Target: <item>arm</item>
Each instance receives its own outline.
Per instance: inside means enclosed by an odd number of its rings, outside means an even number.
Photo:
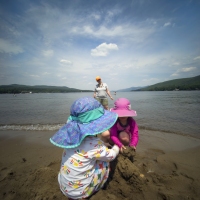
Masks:
[[[110,149],[108,149],[105,145],[102,149],[98,150],[102,152],[95,155],[96,159],[97,160],[105,161],[109,162],[115,159],[119,153],[119,147],[116,145],[115,145]]]
[[[104,145],[103,141],[98,138],[92,138],[92,140],[90,140],[90,145],[89,147],[88,144],[89,143],[86,144],[88,149],[88,146],[90,149],[89,151],[85,151],[88,153],[84,156],[90,157],[92,159],[104,161],[108,162],[114,160],[118,154],[119,152],[119,147],[116,145],[115,145],[110,149],[109,149]]]
[[[111,95],[107,85],[106,86],[106,92],[111,99],[113,100],[113,99]]]
[[[111,95],[109,90],[107,89],[106,88],[106,92],[111,99],[113,100],[112,96]]]
[[[117,129],[117,127],[116,122],[115,124],[110,130],[110,137],[113,142],[120,148],[122,147],[122,144],[118,138]]]
[[[138,132],[138,128],[137,124],[133,118],[131,121],[131,124],[132,122],[131,127],[133,127],[133,129],[131,133],[131,139],[130,146],[135,147],[137,146],[139,138]]]

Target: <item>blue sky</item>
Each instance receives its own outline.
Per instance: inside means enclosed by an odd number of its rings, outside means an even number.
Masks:
[[[110,90],[125,89],[123,88],[152,85],[156,83],[174,79],[191,77],[200,75],[200,0],[101,0],[97,1],[91,0],[17,0],[0,0],[0,85],[15,84],[64,86],[81,89],[94,89],[96,76],[101,76],[103,82],[107,83]]]

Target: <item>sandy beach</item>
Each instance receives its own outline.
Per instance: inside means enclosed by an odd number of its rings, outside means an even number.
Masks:
[[[175,200],[180,200],[187,199],[195,200],[200,198],[200,139],[192,137],[154,131],[140,130],[140,138],[136,153],[128,149],[124,153],[119,155],[111,164],[111,171],[109,180],[103,189],[90,198],[92,200],[122,200],[120,199],[131,200],[135,199],[142,200],[152,199]],[[60,191],[57,180],[57,176],[60,165],[62,149],[54,146],[49,142],[49,138],[56,132],[54,131],[0,131],[0,199],[11,200],[11,199],[22,200],[38,200],[57,199],[61,200],[67,199]]]

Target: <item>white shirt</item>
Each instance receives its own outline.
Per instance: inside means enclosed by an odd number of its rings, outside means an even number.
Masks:
[[[95,88],[96,96],[99,98],[107,98],[107,94],[106,89],[107,91],[108,87],[106,83],[102,83],[101,82],[100,87],[98,83]]]

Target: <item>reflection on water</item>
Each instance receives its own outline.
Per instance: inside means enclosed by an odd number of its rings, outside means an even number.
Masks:
[[[127,98],[131,101],[132,109],[137,111],[138,116],[135,118],[140,128],[155,130],[160,130],[184,134],[197,135],[200,133],[199,123],[200,124],[200,91],[166,91],[164,92],[117,92],[117,94],[112,96],[116,98],[123,97]],[[51,130],[57,129],[65,123],[70,113],[70,107],[75,100],[81,97],[88,96],[92,97],[94,93],[66,93],[64,94],[19,94],[15,97],[10,94],[4,94],[0,95],[0,125],[2,125],[0,129],[18,129],[26,128],[26,130],[36,129]],[[114,102],[109,99],[109,107],[112,107]],[[12,126],[17,125],[19,126]]]

